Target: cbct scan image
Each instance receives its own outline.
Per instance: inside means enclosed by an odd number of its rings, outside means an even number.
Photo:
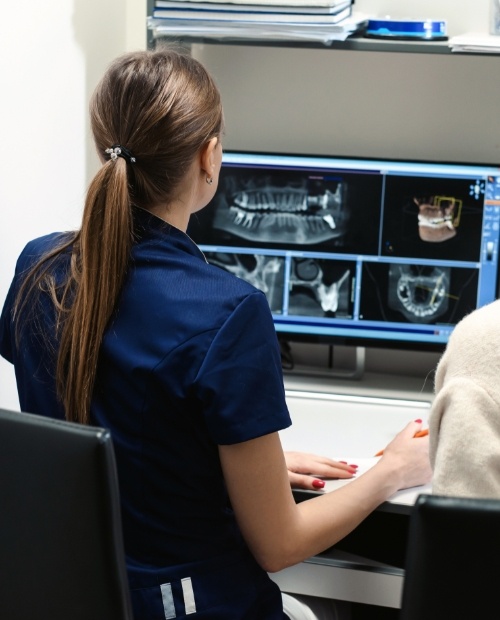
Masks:
[[[220,245],[237,245],[245,247],[306,249],[329,252],[357,252],[372,253],[376,251],[379,233],[381,184],[380,178],[374,175],[361,175],[320,171],[316,172],[299,170],[279,170],[237,167],[222,167],[217,193],[209,206],[201,214],[196,214],[190,226],[190,234],[197,243]]]
[[[340,180],[323,182],[321,187],[315,184],[314,189],[310,187],[306,176],[301,173],[276,171],[272,173],[241,173],[225,176],[222,182],[222,190],[214,219],[214,227],[253,242],[313,245],[341,238],[345,234],[348,218],[348,211],[344,208],[346,189],[345,184]]]
[[[388,176],[386,180],[382,242],[382,254],[405,257],[428,258],[474,261],[479,259],[480,251],[482,216],[485,187],[484,180],[403,176]]]
[[[268,256],[257,254],[242,254],[219,252],[204,252],[208,262],[225,270],[245,280],[260,290],[265,294],[273,314],[281,314],[283,310],[284,272],[285,261],[282,257]]]
[[[355,263],[350,261],[337,261],[307,258],[293,258],[291,262],[291,271],[289,279],[289,302],[288,315],[297,315],[352,318],[353,308],[352,296],[354,283]]]
[[[473,310],[476,304],[478,281],[478,269],[454,268],[435,265],[429,265],[401,263],[364,263],[362,271],[360,309],[360,319],[393,322],[405,322],[419,324],[438,324],[454,325],[467,314]]]

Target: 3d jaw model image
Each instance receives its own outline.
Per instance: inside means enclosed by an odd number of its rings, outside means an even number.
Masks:
[[[435,320],[446,312],[448,308],[449,298],[450,269],[445,267],[430,267],[407,265],[391,265],[389,272],[389,282],[388,303],[389,307],[400,312],[410,321],[416,323],[427,323]]]
[[[456,235],[456,229],[459,225],[462,206],[462,201],[453,197],[441,196],[434,196],[423,198],[414,198],[414,202],[418,207],[419,211],[418,216],[419,236],[423,241],[432,242],[440,242],[450,239]]]
[[[331,187],[324,187],[320,193],[310,193],[305,179],[303,183],[286,185],[274,184],[270,178],[267,183],[246,183],[245,187],[237,190],[226,197],[227,205],[220,204],[215,215],[214,223],[215,227],[248,240],[267,243],[300,244],[312,244],[319,243],[340,237],[345,234],[346,214],[344,207],[344,196],[345,190],[341,182],[331,183]]]

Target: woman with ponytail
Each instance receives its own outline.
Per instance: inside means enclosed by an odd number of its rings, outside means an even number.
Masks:
[[[185,232],[191,215],[209,203],[216,191],[222,156],[223,111],[217,86],[201,64],[188,55],[169,48],[125,54],[112,63],[95,90],[90,104],[91,128],[102,165],[88,188],[80,230],[74,232],[49,234],[28,243],[19,258],[0,321],[0,353],[14,365],[22,410],[111,429],[119,474],[127,566],[136,620],[194,617],[207,620],[281,620],[285,617],[280,592],[268,575],[318,553],[336,543],[398,489],[425,483],[430,479],[427,439],[412,439],[421,424],[414,421],[401,431],[371,470],[340,489],[296,505],[289,485],[305,470],[338,477],[353,477],[349,465],[282,452],[278,432],[291,424],[285,400],[279,348],[266,296],[244,281],[210,264]]]

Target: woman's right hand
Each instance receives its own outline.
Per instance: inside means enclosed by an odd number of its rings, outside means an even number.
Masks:
[[[421,428],[421,422],[411,422],[392,440],[374,466],[341,487],[296,504],[291,490],[288,472],[278,432],[240,443],[219,446],[221,464],[232,507],[245,540],[260,565],[268,572],[275,572],[317,554],[334,545],[348,534],[379,505],[390,498],[398,489],[425,484],[430,481],[431,475],[428,451],[428,437],[413,439],[414,434]]]
[[[396,436],[385,448],[382,456],[380,465],[384,465],[395,469],[399,472],[401,480],[400,479],[399,489],[414,487],[429,483],[432,477],[432,471],[429,458],[429,436],[415,438],[414,434],[421,430],[422,424],[422,420],[416,420],[411,422],[401,431]]]

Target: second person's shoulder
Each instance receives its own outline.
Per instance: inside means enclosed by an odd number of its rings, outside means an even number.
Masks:
[[[496,300],[475,310],[463,318],[454,329],[452,337],[458,335],[462,336],[477,337],[478,334],[491,334],[491,331],[500,332],[500,300]]]

